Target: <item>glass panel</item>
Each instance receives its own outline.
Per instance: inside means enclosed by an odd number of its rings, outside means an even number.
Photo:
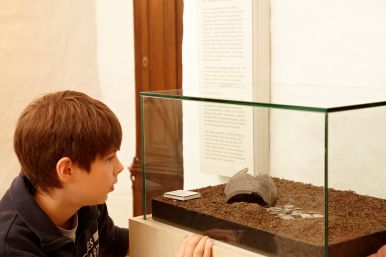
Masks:
[[[330,249],[330,256],[342,256],[338,253],[346,253],[345,256],[367,256],[377,251],[386,241],[386,216],[384,212],[386,208],[386,191],[385,187],[386,175],[386,107],[380,107],[335,113],[329,114],[328,157],[329,193],[328,197],[329,217],[329,243],[335,246]]]
[[[166,99],[145,97],[141,97],[142,124],[143,177],[144,181],[143,185],[144,191],[144,209],[145,213],[151,213],[151,201],[152,197],[162,194],[165,192],[182,187],[183,176],[182,135],[182,116],[181,101]]]
[[[252,93],[249,95],[242,95],[238,94],[237,88],[255,88],[260,85],[244,85],[234,86],[229,89],[225,87],[211,87],[191,89],[144,92],[140,93],[143,95],[156,97],[171,98],[189,100],[213,102],[227,102],[242,105],[259,106],[275,108],[280,108],[321,112],[332,112],[351,109],[356,109],[381,105],[386,105],[386,88],[373,88],[353,87],[341,86],[343,87],[334,86],[333,88],[320,85],[271,84],[271,99],[267,101],[256,96]]]

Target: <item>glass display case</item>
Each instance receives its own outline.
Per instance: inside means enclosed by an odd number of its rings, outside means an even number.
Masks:
[[[325,94],[314,87],[310,93],[303,89],[298,97],[284,97],[273,92],[270,100],[261,100],[257,97],[249,96],[242,99],[224,89],[205,89],[141,92],[141,115],[143,163],[143,178],[145,219],[151,213],[153,219],[173,224],[204,233],[214,238],[270,256],[309,256],[318,257],[367,256],[386,243],[386,102],[383,94],[373,94],[370,98],[360,92],[352,98],[343,93]],[[164,193],[176,190],[187,190],[200,193],[200,197],[188,200],[165,197]]]

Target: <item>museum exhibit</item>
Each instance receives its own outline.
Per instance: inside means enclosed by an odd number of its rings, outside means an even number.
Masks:
[[[384,186],[385,176],[385,121],[386,101],[367,102],[329,97],[327,102],[310,102],[311,97],[299,102],[265,102],[241,100],[234,96],[221,98],[212,93],[218,88],[192,90],[172,90],[141,93],[144,195],[144,206],[152,206],[145,209],[144,220],[150,213],[153,220],[184,227],[208,235],[213,238],[251,250],[266,253],[270,256],[365,256],[377,250],[386,241],[386,218],[382,212],[386,207]],[[200,193],[200,197],[191,199],[165,197],[165,193],[174,190],[186,190]],[[172,137],[175,141],[173,152],[177,152],[181,159],[162,158],[162,147]],[[152,125],[155,119],[163,120],[165,130]],[[160,183],[159,177],[167,177]],[[338,105],[339,100],[345,104]]]

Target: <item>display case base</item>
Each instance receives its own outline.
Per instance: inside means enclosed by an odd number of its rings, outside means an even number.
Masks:
[[[169,200],[161,196],[152,199],[153,219],[197,230],[219,240],[252,250],[262,251],[275,256],[298,257],[308,256],[317,257],[327,256],[332,257],[340,257],[344,256],[357,257],[366,256],[374,252],[386,242],[386,218],[381,219],[375,214],[376,225],[370,218],[372,207],[367,210],[360,210],[361,214],[352,210],[359,207],[347,206],[348,203],[370,205],[378,205],[382,209],[386,208],[385,200],[381,199],[366,197],[349,192],[333,190],[329,192],[330,202],[329,228],[330,240],[328,246],[328,256],[324,248],[324,217],[317,219],[304,219],[282,220],[269,214],[266,209],[253,203],[238,203],[232,206],[224,202],[222,192],[224,185],[199,189],[203,197],[185,202]],[[304,209],[323,213],[324,201],[322,188],[296,182],[275,179],[279,194],[278,206],[285,203],[292,199],[291,203]],[[373,230],[366,232],[365,228],[355,232],[354,227],[370,225]],[[342,211],[336,205],[347,205],[343,208],[349,213],[336,213]],[[364,218],[362,224],[358,223],[358,218],[351,215],[359,215]],[[302,195],[309,200],[300,199],[298,190],[302,191]],[[241,212],[240,217],[234,216],[237,208]],[[200,204],[199,200],[205,202]]]
[[[142,216],[134,217],[129,220],[130,246],[130,257],[166,257],[175,256],[183,239],[192,233],[192,231],[169,225],[162,222],[157,222],[152,219],[151,215],[147,215],[146,221]],[[212,257],[271,257],[273,256],[254,252],[212,239],[213,246],[212,247]]]

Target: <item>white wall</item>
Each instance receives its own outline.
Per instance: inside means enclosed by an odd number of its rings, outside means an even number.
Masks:
[[[124,227],[128,227],[128,217],[132,217],[133,213],[132,204],[132,191],[129,168],[135,155],[135,108],[134,87],[135,83],[134,74],[134,47],[133,14],[132,1],[128,0],[117,0],[113,1],[105,0],[96,0],[97,53],[99,82],[103,101],[115,112],[121,123],[123,131],[123,136],[121,148],[118,155],[125,169],[120,175],[115,191],[110,194],[107,202],[110,212],[116,224]]]
[[[112,1],[76,1],[72,0],[54,1],[42,1],[38,4],[25,0],[5,0],[0,2],[0,112],[0,161],[2,168],[0,175],[0,195],[4,194],[12,179],[19,173],[19,164],[13,151],[12,138],[17,118],[22,110],[31,100],[44,93],[67,89],[82,91],[105,102],[116,113],[122,124],[123,130],[123,141],[119,156],[125,168],[129,166],[134,154],[134,101],[133,92],[134,88],[133,39],[132,3],[128,0]],[[127,226],[127,219],[131,215],[131,187],[128,169],[121,173],[119,183],[115,192],[110,195],[109,208],[112,216],[118,225]]]
[[[308,105],[324,106],[345,105],[386,100],[386,52],[384,48],[386,41],[386,2],[382,0],[354,1],[346,0],[325,1],[318,0],[271,0],[272,68],[272,80],[271,93],[272,101]],[[360,193],[385,198],[386,192],[379,181],[386,179],[384,171],[386,167],[386,124],[384,108],[371,109],[331,114],[329,120],[329,186],[340,189],[350,189]],[[285,136],[284,140],[271,141],[271,169],[282,177],[296,169],[298,179],[317,184],[323,184],[316,178],[322,178],[324,165],[322,157],[324,149],[323,116],[309,119],[310,114],[294,113],[279,113],[275,111],[271,117],[271,138],[275,139],[280,135]],[[300,163],[307,164],[300,167]]]
[[[386,101],[386,52],[383,47],[386,43],[386,2],[382,0],[355,1],[349,0],[271,0],[271,92],[272,102],[279,103],[323,107],[360,103],[368,101]],[[371,112],[347,112],[340,116],[336,114],[331,116],[330,151],[330,179],[331,185],[346,189],[347,185],[357,184],[355,190],[386,198],[386,191],[381,188],[371,188],[376,181],[384,180],[385,161],[377,161],[382,170],[372,171],[374,175],[363,174],[364,166],[372,161],[371,154],[377,153],[380,160],[386,160],[386,143],[386,125],[383,115],[385,110],[377,109]],[[271,116],[271,169],[272,175],[284,177],[289,174],[294,179],[323,185],[324,115],[303,114],[299,112],[272,111]],[[184,18],[184,50],[183,54],[184,74],[184,87],[192,87],[199,85],[193,81],[198,77],[197,58],[199,54],[197,47],[197,2],[186,0]],[[356,148],[361,149],[351,156],[334,155]],[[311,166],[314,174],[309,175]],[[363,185],[368,185],[365,191]]]
[[[380,87],[385,87],[386,83],[386,51],[383,51],[386,40],[386,18],[385,14],[386,2],[382,0],[355,1],[349,0],[324,1],[320,0],[295,0],[291,1],[279,0],[271,0],[272,12],[272,71],[273,83],[302,84],[371,88]]]

